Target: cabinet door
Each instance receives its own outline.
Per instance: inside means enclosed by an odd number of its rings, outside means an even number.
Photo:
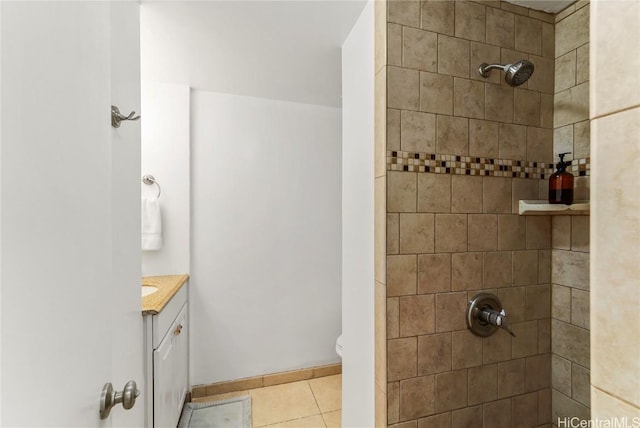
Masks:
[[[154,427],[160,428],[171,427],[175,427],[177,423],[175,400],[176,400],[175,387],[175,368],[176,360],[175,343],[173,331],[170,329],[159,346],[154,352],[154,399],[153,403]]]
[[[180,415],[186,396],[188,389],[188,350],[189,346],[188,339],[188,309],[186,303],[180,314],[176,319],[176,328],[178,333],[175,337],[174,351],[175,355],[175,379],[177,414]]]

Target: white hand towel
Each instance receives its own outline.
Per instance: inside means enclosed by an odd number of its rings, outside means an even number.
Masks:
[[[159,250],[162,246],[162,234],[161,211],[159,201],[157,197],[153,197],[151,198],[143,198],[141,207],[142,221],[142,250]]]

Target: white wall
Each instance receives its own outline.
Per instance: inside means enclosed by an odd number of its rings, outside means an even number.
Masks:
[[[343,345],[342,422],[344,427],[373,427],[375,411],[374,396],[375,381],[374,360],[374,114],[374,37],[373,2],[369,1],[342,47],[343,121],[342,172],[342,263]]]
[[[156,178],[162,189],[160,199],[163,227],[163,247],[158,251],[142,251],[142,275],[159,275],[183,273],[189,273],[190,241],[189,237],[190,187],[190,90],[188,86],[151,82],[142,82],[141,130],[142,134],[142,174],[151,174]],[[143,197],[157,195],[157,186],[141,184]]]
[[[191,320],[191,384],[196,385],[339,362],[335,350],[335,341],[341,330],[341,236],[340,223],[341,201],[341,128],[340,109],[336,108],[199,91],[192,91],[192,274],[190,302]]]

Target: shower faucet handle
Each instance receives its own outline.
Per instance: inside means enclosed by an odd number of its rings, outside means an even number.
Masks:
[[[499,323],[496,325],[503,329],[507,331],[512,337],[516,337],[515,333],[509,328],[509,324],[507,320],[507,316],[506,312],[503,308],[499,313]]]
[[[503,329],[514,337],[515,335],[508,325],[507,315],[506,311],[502,309],[498,311],[489,307],[482,308],[478,312],[478,318],[483,321],[487,323]]]

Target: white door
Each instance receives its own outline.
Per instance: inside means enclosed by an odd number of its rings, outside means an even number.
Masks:
[[[109,381],[120,391],[127,380],[135,380],[143,390],[142,330],[140,310],[140,235],[139,226],[140,158],[140,122],[126,122],[117,131],[110,126],[110,104],[116,104],[126,113],[139,109],[139,19],[137,2],[19,2],[1,1],[0,6],[0,246],[0,427],[141,427],[143,423],[143,399],[127,412],[119,404],[103,422],[99,417],[99,399],[103,385]]]

